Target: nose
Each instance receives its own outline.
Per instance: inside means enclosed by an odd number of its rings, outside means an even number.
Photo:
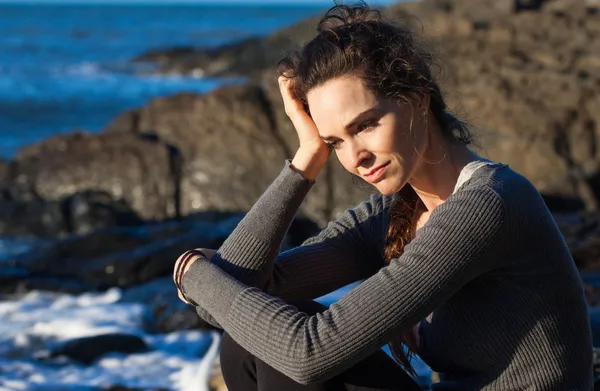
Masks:
[[[353,170],[357,170],[360,166],[365,164],[372,157],[372,153],[365,148],[363,144],[355,141],[356,142],[351,142],[347,149],[348,159],[348,164]]]

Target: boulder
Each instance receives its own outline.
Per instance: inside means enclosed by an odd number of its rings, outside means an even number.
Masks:
[[[123,294],[119,302],[122,303],[143,303],[149,307],[153,317],[150,332],[161,333],[168,333],[179,330],[198,329],[214,329],[214,327],[199,317],[193,307],[182,302],[178,297],[176,288],[171,276],[157,278],[145,283],[126,289]]]
[[[91,364],[103,355],[114,352],[129,354],[148,351],[148,347],[143,339],[135,335],[119,334],[106,334],[96,336],[80,338],[69,341],[53,349],[50,353],[50,357],[64,356],[81,363],[87,365]]]
[[[17,253],[1,260],[0,294],[24,293],[34,290],[75,293],[102,290],[115,286],[129,287],[154,280],[159,277],[171,276],[176,259],[186,250],[199,247],[217,249],[230,234],[242,218],[243,214],[211,213],[199,213],[182,221],[172,221],[135,227],[115,227],[99,229],[89,233],[39,242],[26,251]],[[161,330],[182,328],[185,323],[194,328],[198,322],[190,317],[189,311],[179,311],[178,307],[163,301],[155,303],[154,314],[162,313],[159,321]],[[308,219],[296,218],[282,244],[282,251],[297,246],[309,237],[318,232],[318,226]],[[176,293],[170,292],[173,300],[177,298]],[[167,284],[173,290],[172,281]]]
[[[216,224],[197,222],[158,224],[136,228],[120,227],[95,231],[86,235],[75,235],[62,239],[46,242],[25,253],[17,255],[12,262],[13,267],[27,270],[30,274],[23,279],[27,280],[32,276],[43,276],[47,278],[74,280],[84,284],[90,290],[100,290],[115,286],[127,287],[148,281],[160,276],[170,275],[175,261],[186,250],[197,247],[216,248],[224,241],[240,218],[235,218]]]
[[[28,200],[0,199],[0,235],[8,235],[12,236],[21,235],[45,238],[63,237],[72,234],[85,234],[97,229],[115,226],[132,226],[141,224],[143,221],[136,212],[131,209],[124,200],[116,200],[105,191],[84,190],[57,200],[47,200],[40,198],[35,198]]]
[[[553,215],[570,249],[572,255],[578,267],[582,272],[587,273],[600,270],[600,213],[572,212],[574,213],[562,213]],[[593,305],[600,305],[600,295],[596,295],[596,289],[587,291],[591,298],[595,298],[593,303],[599,302]],[[594,283],[593,286],[600,287],[600,280],[596,281],[589,275],[585,278]]]
[[[222,87],[206,95],[184,94],[156,99],[143,108],[126,113],[116,118],[104,131],[108,133],[154,134],[158,138],[179,151],[181,158],[181,213],[185,215],[196,212],[215,211],[243,211],[249,209],[281,170],[285,159],[291,159],[298,146],[297,135],[283,109],[274,71],[269,77],[265,76],[263,84]],[[367,198],[372,188],[352,182],[352,177],[333,158],[302,206],[303,215],[323,225],[345,208]]]
[[[55,136],[21,150],[10,164],[9,185],[6,198],[20,202],[26,202],[38,200],[51,201],[58,201],[82,192],[87,193],[70,200],[70,214],[88,214],[89,208],[86,204],[97,202],[101,203],[110,197],[122,204],[114,208],[134,210],[139,217],[145,220],[157,220],[177,215],[176,194],[178,190],[177,175],[177,152],[161,141],[144,135],[114,133],[94,134],[77,132],[69,134]],[[101,196],[105,192],[109,197]]]

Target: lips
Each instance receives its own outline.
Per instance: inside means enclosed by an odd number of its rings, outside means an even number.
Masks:
[[[365,175],[366,177],[370,176],[380,169],[389,165],[389,162],[386,163],[373,169]]]
[[[377,167],[372,170],[366,175],[365,176],[365,180],[371,183],[376,183],[382,179],[387,168],[390,163],[391,162],[389,162],[385,164]]]

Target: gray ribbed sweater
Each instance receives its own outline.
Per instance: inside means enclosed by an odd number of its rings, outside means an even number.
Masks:
[[[278,254],[284,236],[297,210],[313,183],[290,168],[288,160],[281,173],[256,203],[219,250],[211,262],[195,262],[183,278],[184,290],[198,305],[198,313],[212,323],[221,325],[239,344],[266,363],[300,383],[324,381],[342,372],[384,345],[400,332],[421,320],[419,354],[433,370],[442,373],[442,381],[433,388],[438,390],[592,390],[591,336],[580,277],[565,242],[536,189],[524,178],[505,165],[493,164],[477,169],[467,182],[432,212],[427,222],[406,247],[403,255],[385,267],[383,255],[391,197],[374,195],[330,224],[317,236],[308,240],[300,247]],[[285,301],[315,298],[355,281],[367,279],[324,312],[309,317]]]

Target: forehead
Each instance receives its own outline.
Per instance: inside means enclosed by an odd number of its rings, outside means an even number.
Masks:
[[[374,93],[367,89],[360,78],[352,76],[348,76],[330,80],[308,92],[307,96],[307,100],[311,115],[316,124],[330,128],[336,127],[343,127],[357,115],[364,111],[374,107],[378,104],[378,100]]]
[[[308,104],[317,108],[323,105],[334,105],[341,106],[345,104],[370,103],[376,101],[376,97],[370,90],[366,88],[362,80],[355,76],[345,76],[338,78],[332,79],[319,86],[314,88],[308,92],[307,97]]]

